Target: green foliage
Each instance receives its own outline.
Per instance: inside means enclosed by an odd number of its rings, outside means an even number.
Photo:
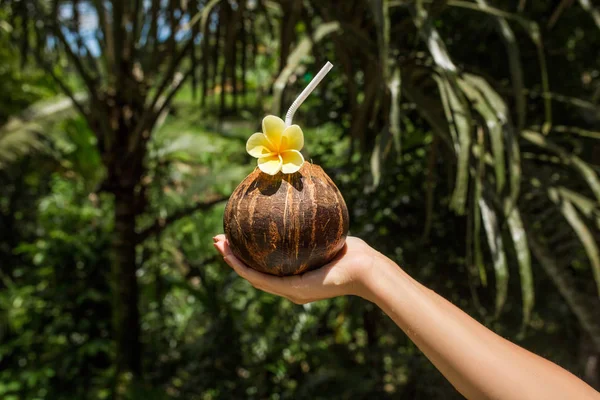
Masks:
[[[467,262],[473,270],[479,270],[480,282],[476,286],[488,286],[480,235],[486,234],[496,286],[495,315],[499,315],[507,302],[510,265],[517,264],[521,281],[523,321],[526,325],[534,303],[534,288],[527,235],[543,233],[525,227],[538,215],[523,215],[522,186],[532,179],[548,187],[548,170],[564,178],[566,168],[572,168],[582,176],[571,183],[573,188],[586,184],[585,192],[597,193],[598,170],[589,151],[576,151],[570,138],[553,131],[553,124],[571,124],[589,108],[588,125],[598,125],[597,96],[591,102],[582,85],[575,82],[575,74],[569,74],[569,84],[564,78],[565,70],[548,70],[548,59],[576,68],[581,72],[595,69],[597,60],[582,55],[579,51],[590,51],[597,42],[597,27],[590,23],[597,11],[589,7],[573,8],[564,18],[587,17],[589,23],[581,27],[580,35],[587,38],[576,47],[570,44],[567,33],[542,28],[543,18],[540,14],[545,5],[536,3],[526,12],[508,12],[508,7],[492,7],[482,0],[477,2],[451,1],[446,3],[426,2],[370,2],[372,18],[364,21],[370,28],[360,28],[366,39],[370,32],[378,33],[371,40],[372,46],[361,47],[362,58],[353,64],[365,77],[363,104],[358,108],[353,98],[349,101],[352,124],[359,128],[350,131],[352,138],[361,142],[361,150],[371,152],[370,162],[373,186],[378,187],[382,177],[385,154],[393,154],[391,143],[395,142],[405,120],[396,111],[398,78],[390,72],[400,70],[402,94],[401,107],[410,110],[412,106],[423,120],[416,122],[424,129],[429,129],[446,148],[440,153],[453,177],[449,207],[459,215],[467,214]],[[598,251],[593,243],[589,220],[580,220],[577,216],[563,213],[578,234],[581,246],[586,250],[593,277],[597,276]],[[354,17],[359,18],[361,10],[348,8],[334,17],[345,27]],[[534,90],[542,95],[530,99],[531,113],[524,107],[524,95]],[[467,37],[485,36],[488,40],[470,48]],[[567,98],[550,92],[550,86],[557,92],[569,91],[579,98]],[[396,41],[391,39],[394,26],[404,31]],[[363,120],[357,116],[367,107],[372,120]],[[514,249],[509,249],[503,236],[511,235]],[[367,102],[369,90],[377,94],[371,105]],[[560,132],[579,132],[579,127],[561,128]],[[555,155],[551,165],[544,162],[549,153]],[[563,17],[561,8],[556,8],[553,18]],[[375,139],[368,141],[363,130],[369,131]],[[475,15],[482,20],[464,19],[465,15]],[[527,151],[528,160],[522,161],[523,148]],[[350,53],[352,45],[339,45]],[[376,57],[381,61],[376,66],[370,61]],[[587,83],[598,88],[597,79]],[[379,72],[365,79],[373,69]],[[384,123],[373,124],[378,117]],[[350,64],[341,57],[341,64]],[[357,96],[348,89],[348,96]],[[496,31],[490,31],[491,21]],[[429,176],[435,176],[431,166]],[[517,259],[509,260],[513,252]]]
[[[26,115],[21,115],[32,104],[55,95],[57,90],[51,79],[43,72],[30,66],[24,67],[19,51],[11,40],[12,26],[3,23],[0,27],[0,92],[2,96],[0,100],[0,170],[8,163],[13,162],[23,155],[34,150],[39,150],[45,147],[43,131],[44,127],[28,123],[23,119],[34,118],[45,112],[42,106],[37,109],[30,109]],[[0,8],[0,21],[5,22],[6,13]],[[53,100],[50,104],[55,105],[57,101]],[[9,124],[5,125],[9,121],[9,117],[13,117]],[[19,116],[22,118],[13,118]]]
[[[256,165],[245,153],[245,139],[259,129],[261,117],[270,110],[283,110],[327,59],[336,66],[294,117],[306,135],[305,158],[323,166],[340,188],[351,212],[351,234],[364,238],[416,278],[504,336],[582,375],[579,355],[600,352],[600,324],[598,320],[600,203],[598,152],[599,91],[597,10],[582,3],[562,11],[552,25],[547,17],[555,12],[548,2],[532,1],[518,13],[510,2],[408,1],[302,2],[297,16],[282,2],[256,2],[255,8],[242,10],[213,1],[207,41],[198,41],[195,51],[207,58],[183,59],[184,72],[199,73],[174,96],[168,115],[161,112],[144,147],[143,172],[135,187],[136,272],[139,294],[143,379],[132,382],[125,399],[274,399],[459,398],[454,390],[399,329],[374,306],[354,297],[340,298],[300,306],[254,289],[221,262],[212,248],[211,236],[222,232],[223,200]],[[108,148],[123,137],[100,136],[82,115],[73,117],[73,102],[59,98],[34,104],[53,90],[46,75],[18,67],[15,47],[0,45],[0,86],[7,95],[0,104],[0,121],[18,115],[0,130],[0,397],[8,399],[115,399],[115,338],[111,325],[110,248],[115,238],[113,197],[107,195],[107,160],[125,160],[127,155]],[[168,82],[169,41],[153,38],[162,59],[142,57],[141,63],[154,74],[142,78],[152,101],[160,83]],[[294,17],[295,38],[287,39],[290,57],[278,66],[283,39],[277,32]],[[93,75],[95,62],[114,62],[104,52],[99,59],[86,59],[84,71]],[[60,61],[52,72],[85,89],[64,70]],[[108,78],[98,88],[108,93],[114,83]],[[246,67],[228,69],[244,55]],[[75,99],[93,112],[83,93]],[[126,176],[130,165],[125,161],[118,171]],[[176,17],[176,1],[165,15]],[[101,65],[100,75],[105,79],[111,70]],[[207,2],[187,2],[192,9]],[[202,90],[201,108],[194,95]]]
[[[20,243],[14,250],[20,259],[7,269],[3,267],[4,287],[0,294],[0,303],[7,312],[0,350],[0,382],[4,382],[3,397],[11,395],[21,398],[63,398],[82,397],[91,387],[95,397],[102,392],[102,386],[98,386],[98,380],[105,382],[110,365],[112,346],[109,333],[109,319],[110,311],[105,276],[108,262],[106,251],[111,227],[109,215],[112,211],[105,199],[89,195],[81,179],[71,180],[54,175],[50,184],[49,193],[40,200],[34,212],[36,216],[36,232],[31,241]]]
[[[50,77],[41,71],[30,67],[25,68],[19,50],[11,40],[12,27],[6,23],[6,12],[0,8],[0,19],[3,23],[0,26],[0,93],[4,94],[0,98],[0,126],[4,124],[10,117],[17,114],[39,99],[50,97],[56,94],[56,89]]]

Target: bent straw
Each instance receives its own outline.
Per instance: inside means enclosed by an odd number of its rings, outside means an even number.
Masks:
[[[321,81],[330,70],[332,69],[333,65],[328,61],[300,94],[292,104],[289,109],[286,115],[285,122],[285,127],[291,126],[293,117],[296,111],[299,107],[311,93]]]

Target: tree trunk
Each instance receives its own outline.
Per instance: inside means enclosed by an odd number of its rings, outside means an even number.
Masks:
[[[299,17],[299,13],[301,12],[302,2],[297,0],[289,0],[281,3],[283,15],[283,19],[280,26],[280,42],[279,73],[281,73],[287,64],[287,60],[290,53],[290,49],[295,37],[294,33],[295,27]]]
[[[138,378],[142,374],[140,332],[140,318],[138,306],[138,285],[136,275],[136,234],[135,230],[136,210],[136,198],[133,187],[129,188],[122,188],[113,192],[115,201],[114,230],[112,248],[113,260],[112,264],[113,294],[113,326],[116,343],[116,360],[118,381],[130,374]]]

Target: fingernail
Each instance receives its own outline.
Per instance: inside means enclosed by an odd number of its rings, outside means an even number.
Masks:
[[[217,237],[218,236],[214,236],[213,238],[213,242],[216,243],[219,241]]]

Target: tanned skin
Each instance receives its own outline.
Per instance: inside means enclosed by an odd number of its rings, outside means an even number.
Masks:
[[[347,238],[345,247],[335,260],[319,269],[298,276],[278,277],[261,273],[249,268],[232,254],[224,234],[214,237],[214,246],[222,255],[226,263],[256,288],[288,299],[298,305],[338,296],[349,295],[359,296],[377,305],[397,324],[462,395],[471,400],[493,399],[498,400],[600,400],[600,394],[584,382],[561,367],[516,345],[494,333],[449,302],[413,279],[396,264],[360,239],[352,237]]]

